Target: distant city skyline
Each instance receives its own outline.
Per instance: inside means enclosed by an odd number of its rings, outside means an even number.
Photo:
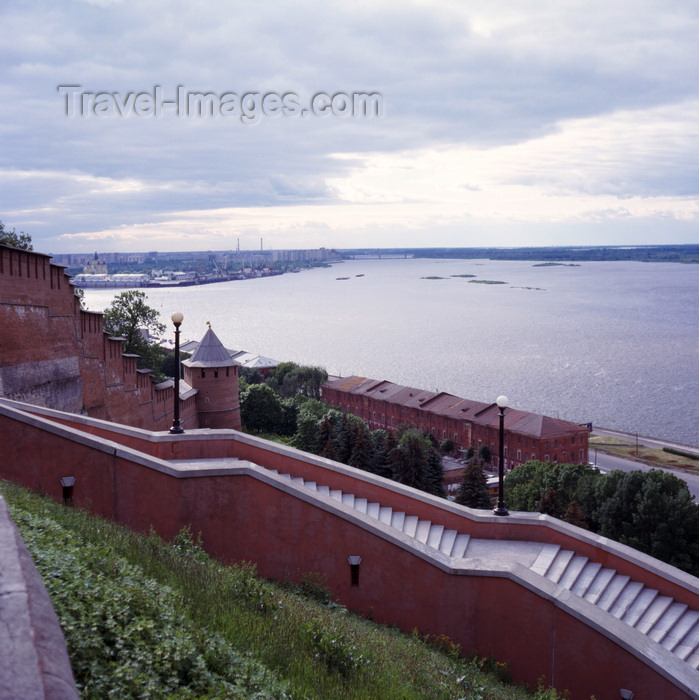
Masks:
[[[56,253],[176,250],[258,250],[260,237],[270,249],[698,244],[699,238],[699,6],[678,1],[564,0],[553,5],[542,0],[371,2],[186,3],[77,0],[57,5],[46,0],[8,1],[0,9],[0,22],[10,38],[2,52],[3,99],[0,103],[0,220],[8,227],[31,234],[37,251]]]

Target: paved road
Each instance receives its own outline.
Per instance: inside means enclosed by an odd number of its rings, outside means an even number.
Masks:
[[[637,470],[647,471],[654,468],[645,464],[626,459],[613,455],[605,454],[598,451],[596,466],[605,471],[620,470],[626,472]],[[667,470],[669,472],[683,479],[687,482],[690,491],[695,497],[696,502],[699,502],[699,475],[685,473],[675,470]],[[595,463],[594,448],[590,448],[590,462]]]
[[[591,446],[588,453],[589,461],[605,471],[610,471],[616,469],[626,472],[637,470],[647,471],[655,467],[617,456],[603,453]],[[699,448],[670,442],[644,436],[638,436],[639,445],[661,450],[665,446],[699,454]],[[695,496],[695,500],[699,503],[699,475],[686,473],[679,470],[667,469],[665,470],[683,479],[687,482],[690,492]],[[616,437],[622,440],[634,443],[637,435],[601,428],[594,427],[594,434],[607,437]]]

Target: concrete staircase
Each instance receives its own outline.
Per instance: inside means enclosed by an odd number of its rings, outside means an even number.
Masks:
[[[400,532],[427,547],[432,548],[449,557],[461,559],[490,559],[520,563],[536,573],[634,628],[675,655],[695,670],[699,670],[699,612],[613,570],[557,545],[532,542],[475,539],[466,534],[391,508],[348,493],[286,474],[279,474],[297,485],[315,492],[319,497],[337,501]]]

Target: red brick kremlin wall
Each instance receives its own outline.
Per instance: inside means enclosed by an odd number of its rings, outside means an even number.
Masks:
[[[171,385],[155,385],[148,371],[137,370],[137,357],[123,355],[123,341],[105,336],[102,314],[83,310],[63,267],[50,263],[50,256],[0,245],[0,396],[70,412],[80,413],[124,424],[163,430],[172,424],[174,393]],[[195,396],[181,402],[181,420],[185,428],[198,427]]]

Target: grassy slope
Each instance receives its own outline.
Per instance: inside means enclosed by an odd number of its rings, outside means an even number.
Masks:
[[[389,699],[470,698],[482,700],[515,700],[531,697],[520,689],[501,684],[496,678],[506,667],[491,662],[459,660],[457,648],[447,639],[426,641],[364,620],[333,604],[318,579],[308,576],[301,588],[274,584],[255,577],[253,566],[227,567],[209,558],[186,530],[169,545],[155,536],[143,537],[117,525],[62,506],[1,480],[0,488],[48,590],[64,630],[75,675],[83,697],[204,698],[374,698]],[[556,698],[552,691],[538,690],[535,698]]]

